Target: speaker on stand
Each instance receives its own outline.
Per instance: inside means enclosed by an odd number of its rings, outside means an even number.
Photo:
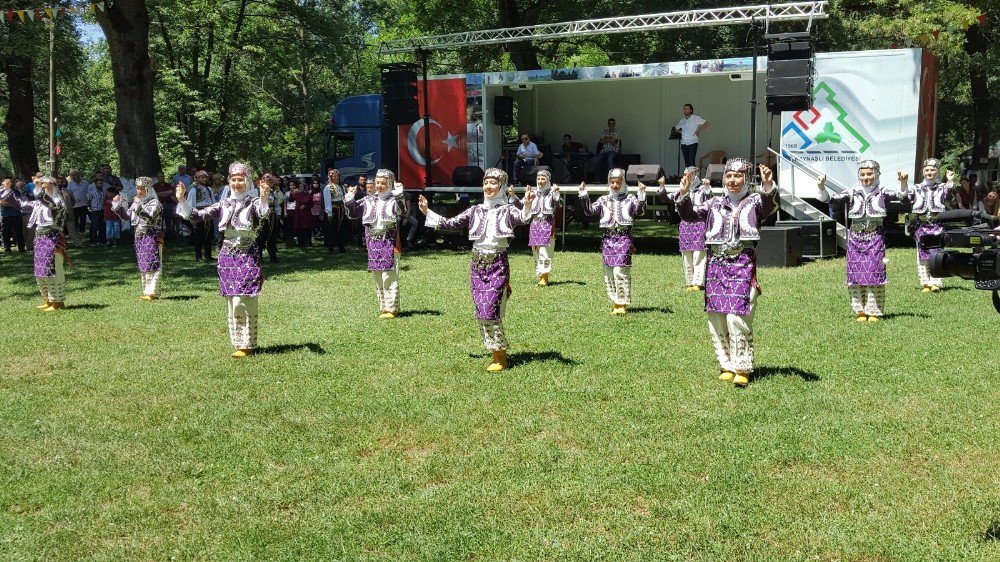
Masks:
[[[384,124],[389,126],[404,125],[410,125],[420,118],[417,96],[417,72],[420,66],[410,63],[392,63],[379,66],[380,70]]]
[[[809,110],[813,104],[813,80],[814,70],[813,37],[808,33],[767,34],[769,40],[765,92],[767,112],[778,113],[785,111]]]

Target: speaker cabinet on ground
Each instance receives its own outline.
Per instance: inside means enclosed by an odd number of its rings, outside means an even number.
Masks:
[[[756,248],[758,265],[764,267],[793,267],[799,265],[802,257],[802,246],[801,229],[797,226],[784,226],[764,227],[760,228],[760,239]]]
[[[823,220],[795,221],[795,225],[800,226],[802,233],[802,253],[803,257],[815,258],[836,256],[838,250],[837,241],[836,222],[832,219],[821,219]]]
[[[484,170],[477,166],[457,166],[452,173],[452,182],[454,186],[469,187],[481,186],[484,178]]]
[[[419,110],[417,96],[417,65],[406,63],[394,63],[380,66],[380,72],[384,121],[386,125],[410,125],[419,119]]]
[[[511,96],[494,96],[494,124],[501,126],[514,126],[514,98]]]
[[[626,174],[626,183],[633,184],[640,181],[648,185],[656,183],[660,177],[665,176],[661,166],[657,164],[632,164],[627,167]]]

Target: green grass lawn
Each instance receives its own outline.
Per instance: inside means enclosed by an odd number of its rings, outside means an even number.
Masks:
[[[406,254],[401,275],[403,316],[380,322],[371,281],[359,252],[330,256],[321,248],[283,250],[281,263],[269,268],[261,302],[260,355],[233,361],[214,267],[195,263],[188,245],[175,245],[167,252],[163,300],[141,303],[132,248],[77,250],[68,278],[67,310],[41,313],[29,255],[0,255],[0,311],[5,322],[0,367],[0,560],[16,559],[623,560],[995,560],[1000,558],[1000,365],[996,357],[996,316],[987,295],[956,279],[936,296],[917,291],[914,249],[891,249],[886,322],[855,325],[844,287],[844,258],[759,272],[763,292],[755,319],[758,378],[743,390],[719,382],[700,295],[683,292],[680,264],[675,241],[643,238],[633,271],[633,311],[624,318],[610,317],[595,230],[556,255],[552,287],[535,288],[530,253],[521,244],[512,256],[513,292],[505,321],[511,345],[511,369],[492,376],[471,312],[467,252],[429,251]],[[639,236],[664,231],[646,223]]]

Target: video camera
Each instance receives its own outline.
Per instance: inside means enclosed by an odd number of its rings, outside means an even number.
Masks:
[[[957,277],[973,281],[976,289],[993,291],[993,305],[1000,314],[1000,232],[993,230],[997,225],[993,217],[978,211],[955,210],[940,213],[936,219],[939,222],[965,223],[967,227],[948,230],[941,234],[925,236],[921,241],[921,247],[925,249],[940,248],[969,248],[972,252],[965,252],[943,249],[932,253],[929,264],[930,275],[934,277]]]

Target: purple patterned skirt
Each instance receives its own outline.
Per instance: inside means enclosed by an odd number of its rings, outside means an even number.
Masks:
[[[604,266],[609,267],[632,266],[632,255],[634,251],[631,229],[617,229],[619,230],[605,232],[602,239],[602,253]]]
[[[943,225],[931,222],[921,222],[917,227],[915,231],[915,238],[917,242],[918,255],[918,259],[923,260],[929,259],[931,254],[939,250],[939,247],[931,248],[926,250],[920,247],[919,241],[925,236],[930,235],[937,235],[943,233],[944,229]]]
[[[366,240],[368,263],[368,271],[389,271],[395,269],[395,251],[396,229],[391,229],[383,236],[370,236],[366,231]]]
[[[704,221],[690,222],[682,220],[679,226],[679,247],[680,251],[702,251],[706,250],[705,234],[706,230],[706,224]]]
[[[220,295],[225,297],[240,296],[258,296],[262,288],[263,278],[260,266],[260,248],[254,243],[249,248],[241,249],[230,248],[224,245],[219,253],[217,265],[220,285]]]
[[[886,269],[885,262],[886,244],[882,226],[870,232],[851,232],[849,235],[846,270],[846,285],[851,286],[880,286],[886,284]]]
[[[504,298],[509,297],[511,290],[509,284],[510,270],[507,252],[499,252],[489,257],[482,257],[474,252],[470,266],[470,281],[472,298],[475,309],[475,315],[478,320],[500,321],[501,304]]]
[[[547,246],[551,241],[554,230],[554,218],[550,215],[543,215],[533,219],[529,226],[529,232],[528,245],[534,247]]]
[[[60,239],[63,235],[54,229],[40,234],[36,233],[34,241],[34,276],[39,277],[48,278],[55,277],[56,273],[55,264],[55,254],[59,251]]]
[[[161,270],[161,262],[159,233],[157,229],[148,229],[143,235],[136,235],[134,243],[139,271],[143,273],[152,273]]]
[[[706,312],[726,314],[748,315],[751,309],[750,297],[752,289],[756,284],[756,259],[755,250],[745,249],[741,253],[733,255],[723,254],[711,254],[707,260],[705,307]]]

